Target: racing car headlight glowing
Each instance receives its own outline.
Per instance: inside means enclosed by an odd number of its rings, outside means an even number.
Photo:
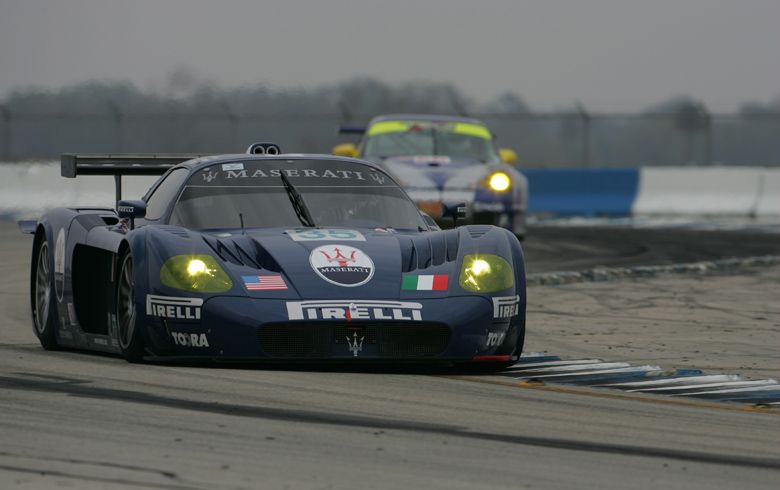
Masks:
[[[491,189],[497,192],[503,192],[510,188],[511,180],[509,176],[504,172],[499,171],[491,174],[488,178],[488,184]]]
[[[500,256],[489,254],[467,254],[464,258],[459,280],[460,286],[464,289],[475,292],[487,293],[494,292],[506,289],[514,285],[514,272],[508,262]]]
[[[173,256],[164,263],[160,272],[160,279],[163,285],[173,288],[191,292],[210,293],[219,293],[229,291],[234,286],[231,280],[213,257],[203,254],[199,255],[181,255]]]

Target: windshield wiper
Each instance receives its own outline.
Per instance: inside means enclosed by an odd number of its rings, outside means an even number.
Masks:
[[[314,227],[316,226],[307,207],[301,195],[290,182],[283,171],[281,171],[280,176],[297,217],[302,224],[307,227]]]

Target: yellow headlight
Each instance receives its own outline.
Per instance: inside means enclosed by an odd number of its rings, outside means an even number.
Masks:
[[[510,177],[506,173],[502,172],[494,172],[489,178],[488,183],[491,189],[495,191],[500,192],[506,191],[510,187],[511,181]]]
[[[473,261],[469,270],[474,276],[481,276],[485,274],[490,272],[491,268],[490,269],[490,264],[486,261],[482,259],[477,259]]]
[[[189,261],[187,267],[187,271],[190,276],[194,276],[206,273],[209,271],[206,265],[202,260],[198,259],[193,259]]]
[[[514,271],[511,266],[506,260],[499,256],[491,254],[466,254],[463,259],[463,263],[459,279],[459,283],[462,288],[474,292],[487,293],[499,291],[511,288],[514,284]]]
[[[229,291],[233,286],[231,279],[214,258],[205,254],[179,255],[169,258],[163,265],[160,271],[160,281],[166,286],[186,291],[204,293],[220,293]]]

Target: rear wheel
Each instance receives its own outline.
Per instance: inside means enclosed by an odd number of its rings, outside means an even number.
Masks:
[[[58,321],[54,299],[56,295],[54,291],[54,281],[48,241],[44,238],[38,249],[35,260],[34,279],[32,290],[32,314],[35,333],[44,349],[49,350],[57,348],[56,331]]]
[[[132,255],[128,252],[122,257],[117,287],[116,306],[118,329],[117,335],[121,351],[125,358],[130,362],[142,362],[144,353],[144,346],[142,336],[137,324]]]

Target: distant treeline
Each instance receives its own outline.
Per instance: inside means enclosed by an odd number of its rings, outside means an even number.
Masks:
[[[375,115],[386,113],[428,113],[469,115],[486,120],[503,145],[517,150],[522,166],[583,166],[694,165],[720,164],[737,165],[780,165],[780,100],[769,104],[747,104],[736,114],[711,114],[701,102],[687,96],[668,100],[633,114],[595,114],[578,105],[552,112],[536,112],[518,94],[504,93],[486,102],[477,102],[448,83],[419,82],[391,85],[373,79],[359,78],[309,89],[271,89],[263,86],[229,89],[203,83],[186,83],[165,93],[141,90],[129,83],[89,81],[54,91],[32,89],[15,91],[0,101],[0,160],[51,159],[64,152],[240,152],[252,141],[275,141],[289,152],[328,152],[333,145],[351,138],[335,135],[338,124],[362,124]]]

